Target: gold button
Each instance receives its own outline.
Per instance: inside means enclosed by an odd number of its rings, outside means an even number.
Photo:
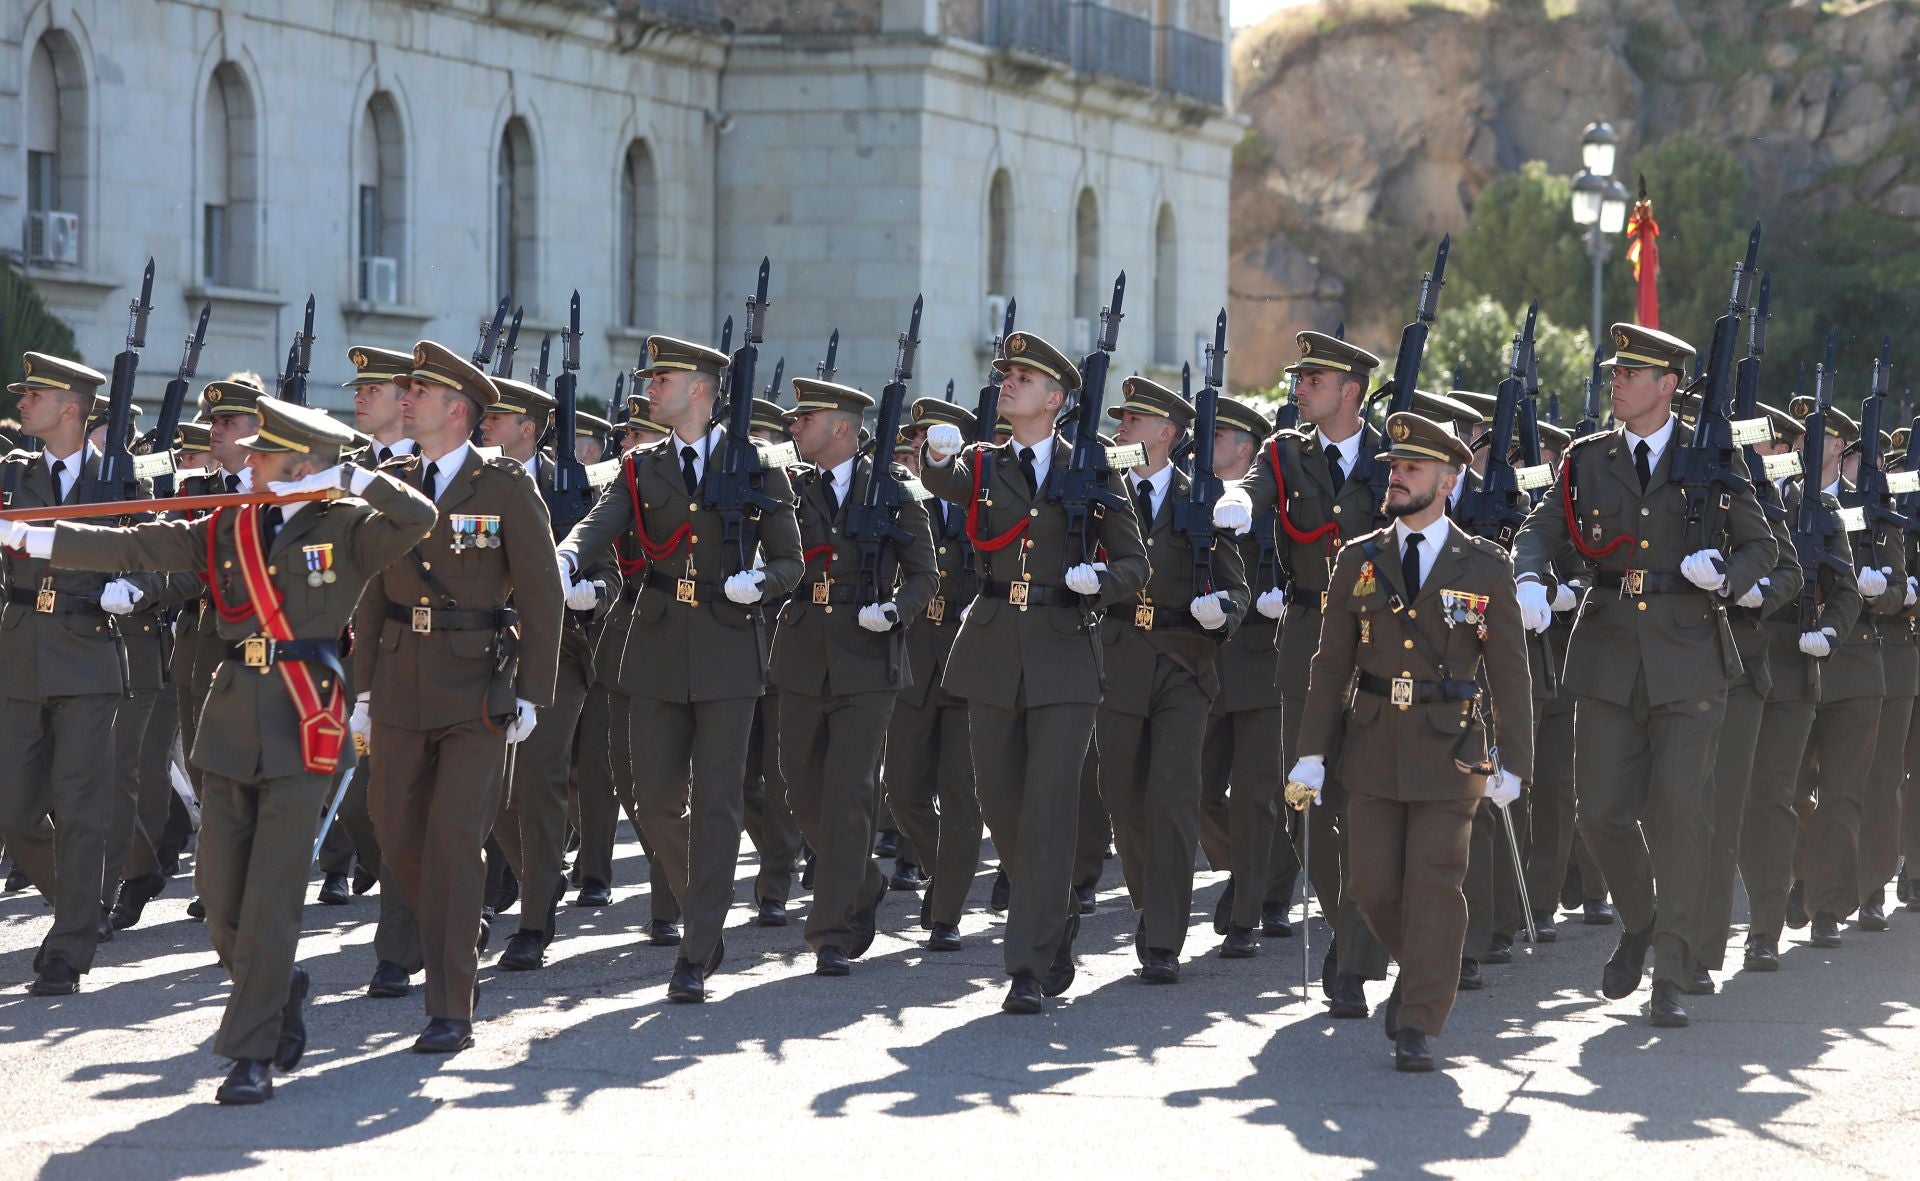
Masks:
[[[431,570],[431,563],[423,560],[420,565],[423,570]]]
[[[1030,517],[1038,517],[1038,511],[1037,507],[1030,509]]]
[[[1403,669],[1400,675],[1403,679],[1411,676],[1410,670],[1405,670]]]
[[[1407,649],[1412,649],[1414,645],[1413,641],[1409,640],[1403,640],[1403,647]]]
[[[1647,540],[1642,540],[1639,544],[1639,548],[1644,549],[1642,550],[1649,548],[1650,544]]]
[[[1645,517],[1650,515],[1650,510],[1643,506],[1640,511],[1641,516]]]
[[[832,613],[833,609],[830,604],[824,607],[824,613],[828,614]]]
[[[1412,609],[1408,609],[1407,614],[1408,618],[1412,619],[1417,618],[1417,610]]]
[[[1637,610],[1643,612],[1647,610],[1647,606],[1646,602],[1642,601],[1636,604]]]
[[[233,562],[230,560],[223,562],[223,568],[230,569],[233,567]]]
[[[1342,511],[1342,506],[1336,504],[1331,511],[1336,515],[1340,514]]]
[[[426,596],[422,596],[420,599],[420,605],[425,606],[430,605],[430,599]]]
[[[698,536],[690,534],[688,540],[689,544],[698,544]]]
[[[688,506],[688,511],[691,512],[696,511],[698,507],[697,503],[692,503],[690,502]]]
[[[277,574],[277,567],[271,565],[267,568],[270,575]]]
[[[1022,572],[1019,577],[1024,581],[1030,581],[1032,577],[1030,573]]]
[[[943,555],[947,553],[947,547],[942,546],[937,549],[938,553]]]
[[[1146,539],[1145,544],[1150,547],[1154,545],[1154,539],[1150,537]]]

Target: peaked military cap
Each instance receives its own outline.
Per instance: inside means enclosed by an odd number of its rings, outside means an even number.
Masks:
[[[1611,326],[1611,338],[1617,354],[1601,363],[1605,365],[1630,368],[1670,368],[1683,371],[1697,350],[1684,340],[1660,331],[1635,324],[1621,322]]]
[[[52,389],[88,393],[105,384],[108,380],[105,375],[83,364],[39,352],[29,351],[22,355],[23,379],[6,387],[9,393],[22,394],[37,390]]]
[[[666,336],[654,335],[647,338],[646,344],[647,356],[646,365],[637,371],[636,377],[647,378],[660,373],[680,371],[703,373],[717,377],[725,370],[730,361],[726,354],[705,345]]]
[[[1192,424],[1195,412],[1194,407],[1178,394],[1166,387],[1145,377],[1136,375],[1126,378],[1122,384],[1123,398],[1122,404],[1107,409],[1108,417],[1118,420],[1127,412],[1169,420],[1184,429]]]
[[[1541,422],[1537,424],[1542,449],[1550,449],[1563,455],[1572,442],[1572,435],[1562,428],[1551,423]]]
[[[1472,452],[1445,425],[1412,412],[1398,412],[1388,417],[1386,433],[1389,447],[1374,458],[1384,461],[1395,460],[1436,461],[1462,467],[1472,462]]]
[[[1481,416],[1482,420],[1490,421],[1497,408],[1498,395],[1481,393],[1474,391],[1456,389],[1447,391],[1443,396],[1472,408]]]
[[[343,383],[343,387],[380,383],[404,383],[413,367],[412,355],[402,351],[366,346],[353,346],[348,353],[349,362],[357,369],[354,377]]]
[[[178,426],[176,449],[184,453],[197,454],[210,451],[210,429],[205,423],[182,422]]]
[[[259,414],[258,402],[264,395],[264,391],[249,382],[224,379],[207,383],[201,395],[200,413],[203,418],[226,414]]]
[[[783,418],[789,422],[802,415],[816,411],[840,411],[860,415],[865,409],[874,405],[874,400],[864,392],[854,387],[812,378],[799,377],[792,380],[796,402],[794,407],[783,412]]]
[[[1252,434],[1257,441],[1268,433],[1271,425],[1268,417],[1249,404],[1223,395],[1218,401],[1216,412],[1216,426],[1244,431]]]
[[[1069,393],[1079,389],[1082,380],[1079,370],[1069,357],[1043,338],[1031,332],[1015,331],[1007,336],[1003,344],[1004,355],[993,359],[993,367],[1003,373],[1016,364],[1028,366],[1054,379]]]
[[[1414,412],[1430,420],[1440,422],[1450,422],[1470,427],[1486,423],[1486,417],[1472,405],[1447,395],[1423,390],[1416,390],[1413,400]]]
[[[576,436],[582,438],[595,438],[604,441],[613,429],[612,424],[607,420],[583,411],[575,411],[575,428]]]
[[[1860,437],[1860,429],[1857,423],[1836,407],[1829,405],[1825,412],[1827,431],[1848,443],[1856,442]],[[1798,433],[1805,435],[1804,419],[1812,415],[1817,404],[1813,396],[1801,395],[1793,398],[1789,404],[1789,414],[1802,420]]]
[[[1803,421],[1788,411],[1763,403],[1758,407],[1773,425],[1775,438],[1782,442],[1792,442],[1804,436],[1805,430]]]
[[[916,449],[916,445],[907,430],[902,430],[896,439],[893,449],[893,454],[912,454]]]
[[[434,341],[424,340],[416,343],[412,354],[413,366],[407,376],[408,382],[427,382],[451,389],[472,401],[482,414],[493,403],[495,391],[490,379],[465,357]]]
[[[750,424],[751,428],[775,432],[783,436],[787,433],[786,409],[771,400],[757,398],[753,400]]]
[[[1907,426],[1902,426],[1894,429],[1889,437],[1888,449],[1890,453],[1895,452],[1903,452],[1907,449],[1911,434],[1911,428]]]
[[[910,429],[925,429],[937,424],[945,424],[957,426],[964,432],[972,429],[975,424],[975,415],[956,404],[947,402],[942,399],[928,396],[916,400],[910,410]]]
[[[90,413],[91,418],[95,420],[95,425],[104,421],[111,411],[111,398],[107,394],[95,391]],[[129,409],[130,420],[137,420],[144,412],[142,407],[136,403],[131,403]]]
[[[239,446],[260,453],[290,453],[309,454],[317,449],[350,447],[354,443],[355,431],[320,411],[263,395],[257,401],[260,424],[255,434],[239,440]]]
[[[530,383],[503,377],[489,377],[488,380],[493,390],[493,397],[483,410],[489,414],[509,414],[527,416],[543,423],[556,406],[554,397]]]
[[[1300,360],[1283,371],[1290,374],[1315,369],[1329,370],[1350,373],[1363,380],[1382,363],[1379,357],[1356,345],[1327,334],[1314,331],[1302,331],[1295,336],[1301,355]]]
[[[650,399],[642,394],[629,394],[626,400],[628,415],[623,425],[627,431],[649,431],[661,434],[669,433],[667,428],[653,421],[650,417]],[[784,429],[783,425],[778,429]]]

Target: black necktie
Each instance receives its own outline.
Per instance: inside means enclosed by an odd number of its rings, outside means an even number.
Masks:
[[[1409,604],[1416,597],[1420,588],[1421,566],[1419,547],[1425,538],[1420,533],[1410,533],[1407,537],[1402,563],[1403,577],[1406,587]]]
[[[1021,447],[1019,451],[1019,467],[1027,486],[1030,498],[1037,494],[1037,478],[1034,465],[1035,453],[1031,447]]]
[[[1635,445],[1635,466],[1640,486],[1644,492],[1650,481],[1650,445],[1643,439]]]
[[[274,505],[266,508],[262,516],[262,529],[265,548],[270,550],[283,521],[283,514],[280,506]]]
[[[835,481],[830,472],[823,481],[823,489],[828,507],[827,515],[829,520],[837,519],[840,501],[835,489]]]
[[[55,501],[64,501],[64,491],[62,485],[62,477],[66,469],[65,461],[56,459],[52,464],[50,470],[55,492]]]
[[[697,454],[693,446],[683,446],[681,450],[683,481],[687,495],[692,496],[696,492],[698,484],[695,466],[695,462]]]
[[[1136,483],[1135,490],[1136,509],[1140,524],[1143,529],[1150,527],[1153,517],[1152,484],[1148,481],[1143,480]]]
[[[240,481],[237,474],[229,473],[224,476],[224,485],[227,493],[238,493]]]
[[[393,452],[391,447],[387,446],[382,446],[378,452],[378,464],[384,464],[390,461],[393,457]]]
[[[1338,489],[1344,484],[1345,474],[1341,465],[1341,455],[1338,446],[1330,445],[1325,452],[1330,476],[1334,489]]]
[[[437,464],[429,463],[426,468],[421,489],[429,500],[437,500],[438,483],[437,478]]]

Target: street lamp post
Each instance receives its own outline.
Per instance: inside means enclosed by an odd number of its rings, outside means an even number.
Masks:
[[[1593,341],[1598,342],[1604,330],[1603,277],[1609,238],[1623,231],[1627,214],[1629,197],[1626,188],[1613,178],[1617,157],[1617,136],[1608,124],[1596,121],[1584,130],[1581,143],[1583,169],[1573,180],[1571,207],[1573,221],[1587,230],[1587,251],[1592,264],[1591,330]]]

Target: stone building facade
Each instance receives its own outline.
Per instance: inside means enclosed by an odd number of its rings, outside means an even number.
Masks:
[[[308,293],[316,297],[315,401],[343,407],[347,344],[404,346],[425,335],[465,348],[504,289],[526,310],[517,372],[524,375],[578,288],[584,312],[583,389],[604,397],[652,331],[711,339],[743,305],[762,254],[774,260],[762,383],[783,354],[790,374],[811,373],[832,327],[842,330],[841,378],[878,390],[916,292],[928,299],[917,394],[956,379],[965,398],[979,383],[995,296],[1017,297],[1021,326],[1082,343],[1120,268],[1130,276],[1117,368],[1176,373],[1226,297],[1227,189],[1236,124],[1225,110],[1224,0],[355,0],[313,5],[254,0],[0,0],[0,156],[0,225],[21,227],[10,253],[77,336],[85,359],[104,368],[121,346],[134,279],[150,254],[158,272],[140,395],[151,401],[178,360],[178,340],[203,301],[214,306],[203,375],[242,367],[277,373]]]

